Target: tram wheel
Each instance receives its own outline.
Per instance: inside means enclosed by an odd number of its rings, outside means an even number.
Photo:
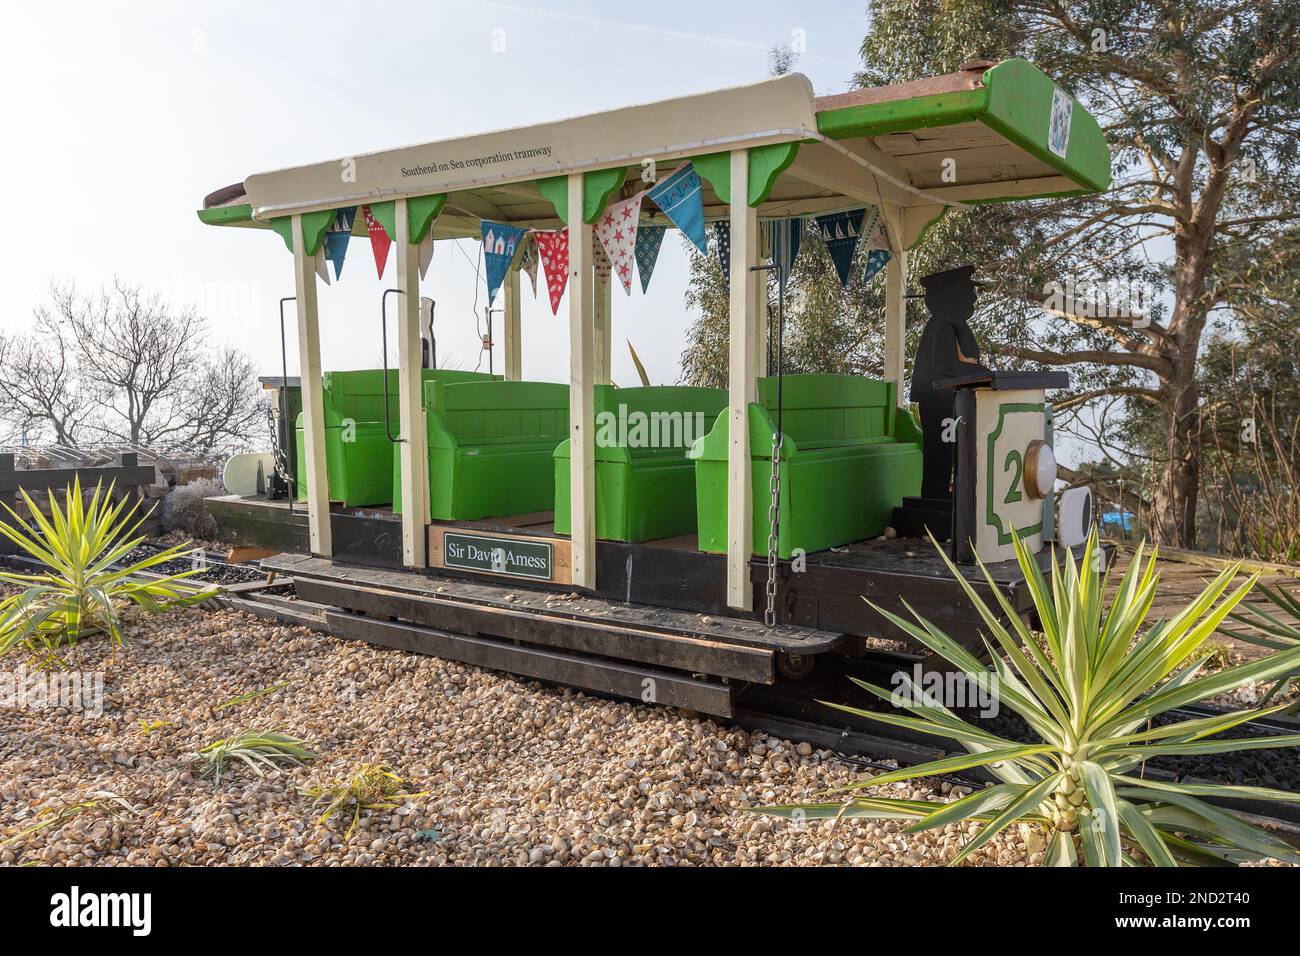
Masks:
[[[797,681],[805,679],[811,675],[816,665],[816,656],[793,653],[782,653],[777,656],[776,664],[778,673],[784,678]]]

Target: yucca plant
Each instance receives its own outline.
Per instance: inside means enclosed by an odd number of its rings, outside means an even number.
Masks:
[[[22,494],[31,517],[31,525],[5,504],[12,523],[0,521],[0,534],[46,567],[39,573],[28,574],[0,571],[0,581],[23,589],[0,603],[0,654],[19,643],[37,642],[50,648],[73,643],[91,634],[105,633],[117,644],[123,643],[119,612],[132,603],[153,612],[207,600],[217,589],[185,582],[199,567],[145,581],[140,573],[193,553],[186,545],[173,546],[128,566],[117,565],[145,539],[137,534],[148,513],[140,514],[140,501],[113,500],[113,485],[97,484],[88,504],[84,499],[78,478],[65,492],[63,507],[51,492],[47,518],[24,490]]]
[[[1042,624],[1041,638],[1027,627],[996,586],[991,589],[1008,624],[1003,622],[948,560],[948,566],[978,610],[994,643],[988,647],[998,701],[1022,718],[1038,741],[1029,744],[1005,738],[963,719],[901,675],[906,684],[901,694],[863,681],[854,682],[903,711],[879,713],[831,704],[848,713],[959,742],[969,753],[874,776],[843,789],[839,800],[809,805],[766,808],[763,812],[796,818],[883,818],[915,821],[905,832],[918,832],[965,820],[984,824],[951,861],[958,864],[1013,824],[1037,825],[1045,830],[1047,863],[1054,865],[1122,866],[1148,861],[1156,865],[1225,865],[1268,857],[1300,863],[1296,850],[1273,835],[1212,804],[1204,798],[1238,798],[1300,802],[1300,794],[1259,787],[1157,782],[1143,777],[1143,764],[1152,758],[1299,745],[1300,735],[1220,739],[1210,737],[1282,709],[1270,707],[1157,724],[1154,719],[1191,703],[1291,671],[1300,665],[1300,647],[1202,677],[1198,649],[1254,585],[1255,577],[1223,597],[1239,568],[1228,568],[1179,614],[1143,629],[1159,585],[1154,552],[1144,566],[1142,544],[1105,609],[1110,572],[1101,573],[1095,532],[1079,566],[1069,552],[1047,582],[1033,557],[1017,539],[1016,554]],[[901,781],[969,770],[984,767],[1000,782],[950,803],[882,798],[860,793],[864,789]],[[909,607],[920,626],[877,607],[878,612],[967,675],[985,675],[989,667]]]
[[[415,793],[405,791],[403,779],[387,765],[361,764],[351,777],[340,783],[315,784],[302,788],[302,794],[313,799],[317,805],[324,805],[325,809],[318,822],[323,825],[338,812],[352,817],[343,839],[348,840],[359,823],[363,810],[396,809],[406,800],[424,796],[425,792]]]
[[[190,755],[191,761],[201,766],[204,774],[212,776],[217,783],[235,760],[244,763],[259,776],[264,776],[267,769],[278,769],[284,765],[301,765],[316,758],[316,754],[307,749],[302,740],[279,732],[267,730],[245,730],[207,745]]]
[[[1221,633],[1276,651],[1300,647],[1300,625],[1293,622],[1300,622],[1300,597],[1287,593],[1282,587],[1272,588],[1260,583],[1259,588],[1276,610],[1272,613],[1253,603],[1243,603],[1240,608],[1229,615],[1231,620],[1246,626],[1245,630],[1220,628]],[[1267,703],[1280,694],[1284,696],[1290,685],[1300,678],[1300,670],[1285,675],[1275,683],[1261,703]],[[1292,622],[1285,621],[1281,615],[1289,616]]]

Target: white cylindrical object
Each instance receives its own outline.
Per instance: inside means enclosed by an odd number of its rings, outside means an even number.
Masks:
[[[1067,489],[1060,495],[1057,529],[1057,539],[1064,548],[1085,544],[1093,522],[1093,499],[1091,489],[1086,486]]]

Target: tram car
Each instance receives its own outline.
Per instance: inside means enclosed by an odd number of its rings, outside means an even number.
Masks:
[[[1000,371],[983,365],[967,326],[979,272],[963,262],[921,279],[927,324],[909,374],[905,343],[908,250],[952,207],[1106,190],[1110,153],[1093,117],[1035,66],[1018,58],[897,85],[818,97],[802,75],[549,123],[367,154],[250,176],[207,197],[198,216],[205,224],[274,230],[282,239],[293,282],[300,376],[263,380],[274,391],[279,447],[266,460],[272,479],[207,502],[227,541],[278,553],[263,565],[293,579],[299,601],[338,633],[606,693],[728,716],[740,687],[806,675],[820,654],[859,652],[872,638],[904,639],[867,601],[903,614],[905,603],[974,647],[981,623],[930,537],[982,591],[998,588],[1018,615],[1031,607],[1012,554],[1017,535],[1046,563],[1056,548],[1080,546],[1092,518],[1085,488],[1058,509],[1048,392],[1068,385],[1063,369]],[[643,254],[629,236],[675,227],[700,246],[711,223],[724,223],[729,237],[729,387],[616,387],[610,379],[612,291]],[[781,313],[768,315],[767,272],[783,292],[798,232],[814,222],[851,263],[863,243],[886,286],[884,362],[878,377],[784,372]],[[494,375],[440,369],[420,294],[422,265],[437,240],[480,237],[504,299],[504,370]],[[317,303],[331,243],[377,237],[395,247],[397,284],[376,303],[376,317],[397,332],[397,368],[322,370]],[[553,303],[567,297],[571,376],[562,383],[521,379],[520,274],[542,260]]]

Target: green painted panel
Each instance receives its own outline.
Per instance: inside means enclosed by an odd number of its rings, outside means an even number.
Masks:
[[[389,504],[392,491],[391,446],[383,421],[328,426],[325,430],[325,454],[330,500],[343,502],[346,508]],[[306,499],[306,467],[305,432],[301,426],[296,431],[299,500]]]
[[[411,244],[419,244],[429,232],[433,222],[440,213],[447,200],[447,194],[435,194],[430,196],[414,197],[407,200],[409,240]]]
[[[1032,64],[1022,59],[1010,59],[983,73],[983,88],[830,110],[818,114],[818,128],[824,135],[837,139],[861,136],[873,136],[972,121],[982,122],[1028,153],[1092,191],[1105,191],[1111,182],[1109,147],[1095,119],[1077,101],[1073,104],[1069,138],[1065,158],[1049,150],[1047,137],[1055,83]]]
[[[907,99],[847,107],[818,113],[818,130],[834,140],[862,136],[874,136],[923,128],[931,128],[979,119],[986,106],[988,90],[981,89],[954,93],[935,94]]]
[[[245,203],[237,205],[217,207],[197,210],[198,217],[204,224],[213,225],[231,225],[246,222],[252,222],[252,209],[251,204]]]
[[[270,220],[270,226],[282,239],[291,254],[293,250],[292,217],[278,217]]]
[[[1066,157],[1059,156],[1048,148],[1048,131],[1055,85],[1052,80],[1027,61],[1013,58],[985,72],[984,81],[990,93],[984,122],[1010,140],[1055,169],[1098,192],[1105,191],[1111,182],[1111,159],[1109,149],[1095,118],[1075,101],[1072,109]]]

